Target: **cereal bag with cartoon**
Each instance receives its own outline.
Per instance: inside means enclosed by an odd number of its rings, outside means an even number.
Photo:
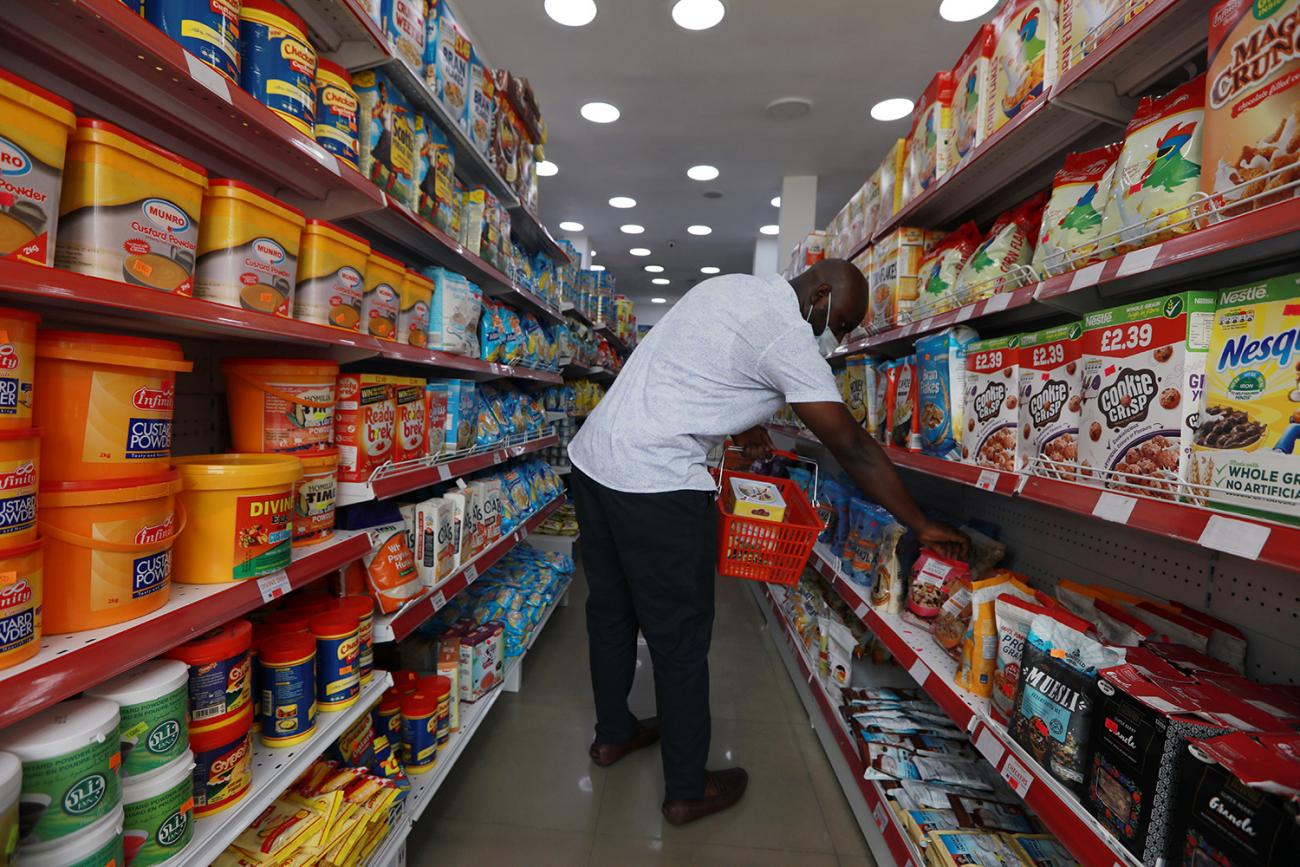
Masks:
[[[953,85],[951,72],[942,71],[935,74],[913,110],[911,129],[907,140],[906,171],[908,187],[913,197],[935,184],[949,168],[951,125],[951,105],[953,98]]]
[[[1005,0],[994,21],[997,43],[990,65],[989,81],[990,110],[987,116],[986,136],[991,135],[1016,116],[1054,84],[1058,68],[1057,23],[1057,0]]]
[[[1061,49],[1060,68],[1062,73],[1081,61],[1126,20],[1127,8],[1132,5],[1132,0],[1060,0],[1060,35]]]
[[[966,346],[965,417],[961,457],[967,462],[1004,471],[1014,471],[1018,468],[1017,455],[1018,438],[1016,434],[1019,409],[1018,386],[1019,336],[1013,336],[977,341]]]
[[[1054,178],[1051,193],[1041,221],[1038,238],[1031,264],[1040,275],[1054,275],[1077,269],[1091,262],[1096,249],[1104,212],[1112,190],[1114,169],[1122,145],[1117,143],[1083,152],[1069,154]]]
[[[1037,237],[1046,199],[1044,194],[1038,194],[1020,205],[1000,215],[994,223],[985,239],[963,265],[959,274],[955,292],[957,304],[966,304],[1019,288],[1032,278],[1025,267],[1032,261],[1034,241]]]
[[[1251,515],[1265,515],[1300,524],[1300,285],[1300,275],[1294,274],[1220,291],[1206,365],[1205,399],[1194,438],[1193,459],[1188,482],[1213,487],[1191,491],[1197,500]]]
[[[1020,464],[1030,472],[1047,477],[1073,479],[1077,462],[1079,417],[1082,407],[1081,341],[1082,325],[1076,322],[1020,335],[1019,380]]]
[[[974,221],[968,221],[955,231],[945,236],[925,257],[918,268],[919,299],[914,310],[913,318],[931,316],[955,308],[961,304],[957,294],[957,283],[961,268],[980,245],[982,238]]]
[[[1103,214],[1099,243],[1102,258],[1157,243],[1194,230],[1193,210],[1189,205],[1198,189],[1202,172],[1202,137],[1205,79],[1201,76],[1158,98],[1143,98],[1126,131],[1124,144],[1115,166],[1112,191]]]
[[[1082,352],[1083,398],[1079,442],[1079,479],[1116,490],[1174,499],[1186,475],[1202,392],[1214,307],[1214,292],[1190,291],[1092,313],[1085,318]]]
[[[949,168],[954,168],[967,158],[984,139],[992,104],[989,93],[989,68],[996,44],[996,34],[992,24],[984,24],[978,31],[952,71],[953,95],[951,108],[952,130],[950,141]]]

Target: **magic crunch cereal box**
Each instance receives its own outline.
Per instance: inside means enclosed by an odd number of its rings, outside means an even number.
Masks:
[[[1073,479],[1078,456],[1078,431],[1082,400],[1081,349],[1082,325],[1079,321],[1021,335],[1019,357],[1019,430],[1020,440],[1019,454],[1021,466],[1036,474],[1056,478]]]
[[[1194,454],[1188,480],[1193,485],[1212,485],[1211,490],[1192,488],[1195,499],[1254,515],[1269,514],[1300,524],[1300,350],[1300,273],[1220,291],[1206,365],[1205,397],[1194,439]]]

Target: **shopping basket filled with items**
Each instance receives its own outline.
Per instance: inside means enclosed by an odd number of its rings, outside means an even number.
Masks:
[[[718,571],[720,575],[792,586],[797,584],[807,563],[815,542],[824,527],[803,486],[795,479],[730,468],[724,459],[722,466],[712,470],[718,483]],[[811,492],[815,501],[818,479],[817,463],[792,453],[773,450],[774,460],[811,465]],[[740,451],[733,447],[726,451]]]

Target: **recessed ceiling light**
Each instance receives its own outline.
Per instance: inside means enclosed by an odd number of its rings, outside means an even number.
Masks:
[[[619,119],[620,113],[616,107],[608,103],[600,102],[590,102],[582,106],[580,110],[582,117],[594,123],[610,123]]]
[[[712,231],[711,227],[703,225],[692,225],[687,228],[688,233],[699,236],[709,235]]]
[[[813,104],[811,100],[800,97],[786,97],[774,101],[766,107],[765,113],[769,118],[779,121],[788,121],[798,119],[807,116],[812,110]]]
[[[912,100],[904,98],[891,98],[879,102],[872,106],[870,113],[872,118],[881,121],[891,121],[900,119],[911,114],[914,104]]]
[[[701,273],[708,274],[716,274],[720,273],[720,268],[713,266],[705,266],[700,269]]]
[[[636,207],[636,200],[630,197],[622,196],[616,196],[609,199],[609,205],[616,208],[625,209]]]
[[[543,160],[536,165],[536,172],[538,176],[546,177],[558,175],[558,166],[554,163],[548,160]]]
[[[956,22],[970,21],[983,15],[989,11],[997,4],[997,0],[942,0],[939,11],[940,16],[947,21]]]
[[[662,297],[654,297],[650,299],[651,303],[656,304],[662,304],[666,303],[667,299]]]
[[[637,247],[629,250],[630,255],[641,257],[647,256],[651,254],[651,250],[647,248]]]
[[[779,208],[781,207],[781,196],[776,196],[771,199],[770,203],[772,207]]]
[[[663,266],[654,264],[644,266],[644,270],[650,273],[661,273],[665,270]]]
[[[708,181],[716,179],[719,175],[719,171],[716,167],[709,165],[699,165],[688,168],[687,173],[688,177],[697,181]]]
[[[605,266],[601,265],[591,265],[588,269],[589,271],[598,272],[602,272],[606,270]]]
[[[627,234],[640,234],[645,231],[643,226],[635,224],[627,224],[620,226],[620,231]]]
[[[672,9],[672,18],[677,24],[685,29],[698,31],[709,29],[720,23],[727,11],[721,0],[677,0]]]
[[[666,278],[654,278],[651,282],[656,285],[670,285],[670,280]]]
[[[769,224],[760,227],[760,233],[767,235],[779,235],[779,226],[775,224]]]
[[[580,232],[584,230],[584,225],[574,221],[564,221],[559,224],[560,230],[568,232]]]
[[[597,252],[594,250],[590,250],[589,252],[589,256],[593,258],[597,256]]]
[[[556,22],[569,27],[578,27],[587,25],[593,20],[597,13],[597,8],[593,0],[545,0],[544,9],[547,15]]]

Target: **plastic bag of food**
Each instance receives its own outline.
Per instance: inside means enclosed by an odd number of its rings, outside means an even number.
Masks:
[[[972,582],[967,620],[958,648],[958,667],[955,679],[956,684],[978,695],[988,697],[993,690],[998,648],[998,630],[995,612],[995,600],[1001,596],[1010,596],[1032,601],[1035,595],[1023,577],[1006,570],[1000,570],[992,576]],[[936,638],[943,644],[942,634],[947,634],[941,623],[936,623]],[[945,617],[941,611],[940,622]]]
[[[916,560],[908,590],[904,619],[932,632],[936,620],[944,606],[954,595],[964,590],[968,601],[971,576],[969,567],[963,562],[946,558],[932,551],[922,550]]]
[[[414,556],[409,546],[405,523],[396,523],[370,528],[371,535],[380,541],[361,557],[361,563],[365,571],[368,587],[381,613],[390,613],[396,610],[403,604],[423,592],[423,583],[415,565]]]
[[[982,243],[963,265],[958,277],[956,293],[959,304],[967,304],[999,293],[1016,289],[1023,285],[1022,273],[1018,266],[1030,264],[1033,254],[1034,242],[1037,237],[1046,196],[1040,194],[999,216]]]
[[[967,221],[956,230],[945,236],[921,262],[918,271],[918,280],[920,295],[916,310],[917,315],[930,316],[958,307],[961,303],[956,290],[961,268],[980,245],[982,239],[977,226],[973,221]]]
[[[1112,190],[1115,164],[1122,144],[1116,143],[1091,150],[1067,155],[1063,166],[1054,177],[1051,193],[1043,215],[1031,264],[1039,274],[1052,275],[1074,270],[1093,261],[1104,213]]]

